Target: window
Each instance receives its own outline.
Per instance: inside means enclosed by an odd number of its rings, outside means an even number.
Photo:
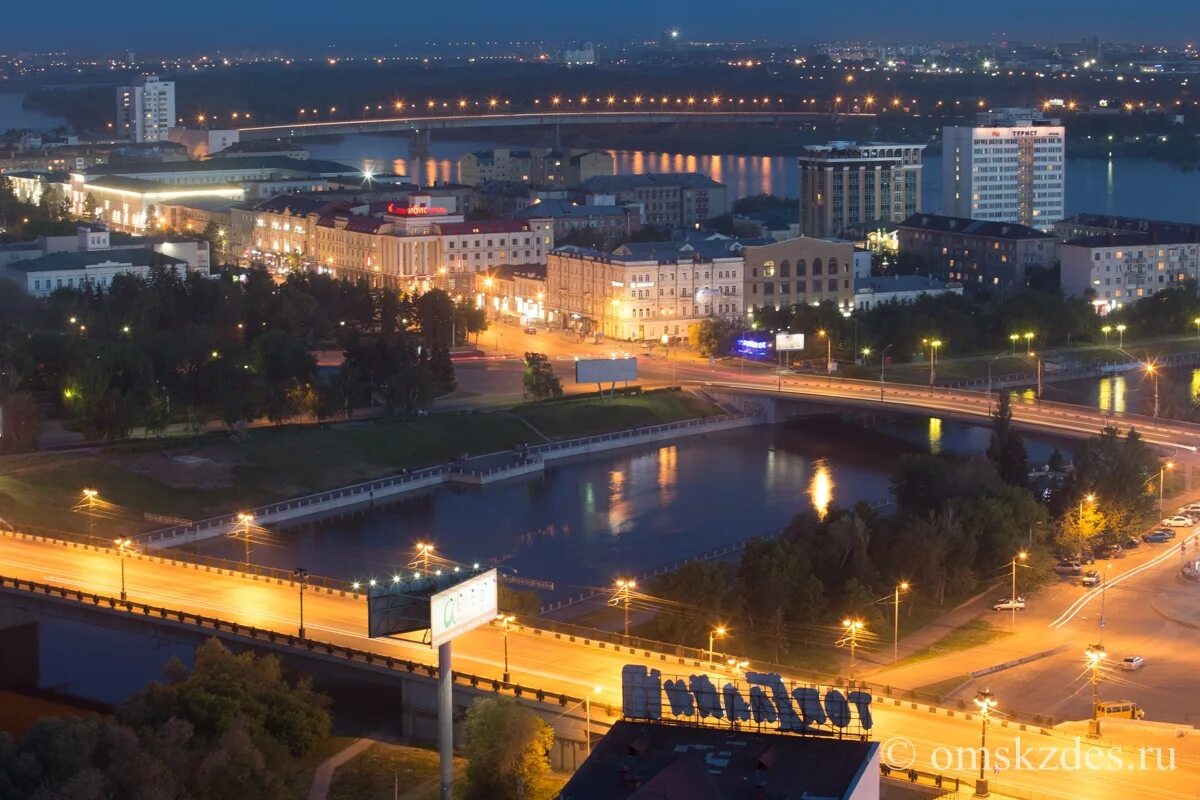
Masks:
[[[779,267],[779,276],[783,278],[790,277],[790,261],[786,260],[781,261]]]
[[[770,278],[775,277],[776,269],[774,261],[767,261],[763,263],[763,277]]]
[[[805,259],[798,259],[796,266],[796,277],[803,277],[807,275],[807,263]]]
[[[812,271],[812,275],[817,276],[823,274],[823,264],[821,259],[818,258],[813,260]]]

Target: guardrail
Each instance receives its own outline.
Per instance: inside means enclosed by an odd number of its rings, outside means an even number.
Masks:
[[[396,672],[423,673],[423,678],[436,679],[440,673],[437,666],[349,647],[332,643],[228,621],[216,617],[146,604],[18,578],[0,575],[0,589],[40,595],[73,603],[90,604],[99,610],[156,620],[256,642],[294,649]],[[585,703],[585,699],[532,687],[527,687],[454,670],[454,683],[566,707]],[[596,703],[611,717],[616,715],[612,705]]]
[[[932,798],[940,797],[960,793],[960,778],[910,768],[906,769],[896,769],[880,761],[880,773],[883,778],[915,784],[934,791],[922,791],[922,796]]]
[[[1145,363],[1138,359],[1119,359],[1110,361],[1083,363],[1075,362],[1068,365],[1051,368],[1049,362],[1045,362],[1047,368],[1043,370],[1042,381],[1059,377],[1079,378],[1112,374],[1106,370],[1116,367],[1124,367],[1135,368]],[[1200,352],[1188,352],[1155,356],[1154,361],[1157,367],[1184,366],[1200,364]],[[1008,383],[1026,383],[1033,384],[1037,382],[1037,372],[1019,372],[993,376],[992,385]],[[950,381],[936,385],[946,388],[986,387],[989,383],[985,377],[967,380]]]

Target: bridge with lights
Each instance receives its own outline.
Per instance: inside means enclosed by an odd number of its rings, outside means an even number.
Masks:
[[[616,109],[510,112],[394,116],[390,117],[315,121],[239,128],[242,140],[275,139],[321,135],[395,131],[427,134],[431,130],[506,127],[615,124],[741,124],[776,125],[844,117],[874,117],[875,113],[813,111],[721,110],[716,108],[689,110],[630,110]]]

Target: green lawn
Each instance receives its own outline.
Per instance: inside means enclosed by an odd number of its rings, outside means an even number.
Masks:
[[[44,453],[0,458],[0,518],[37,527],[86,532],[89,526],[87,515],[72,511],[84,487],[96,488],[105,505],[94,514],[95,535],[109,537],[162,526],[143,519],[144,512],[196,519],[397,473],[403,468],[413,469],[443,463],[465,453],[475,455],[508,450],[518,444],[538,441],[522,417],[552,438],[583,436],[720,413],[719,409],[690,394],[663,392],[601,402],[597,399],[523,405],[501,413],[453,413],[334,426],[250,429],[247,441],[236,443],[225,436],[210,436],[185,442],[167,441],[137,447],[75,453]],[[180,457],[206,459],[201,465],[179,463]]]
[[[1011,631],[997,629],[985,620],[974,620],[951,631],[933,643],[929,648],[900,659],[894,666],[898,667],[932,659],[949,652],[971,649],[1011,635]]]
[[[917,687],[913,691],[920,694],[935,697],[943,697],[959,688],[969,680],[970,676],[966,674],[962,674]]]
[[[291,796],[299,800],[305,800],[309,792],[314,774],[320,764],[355,741],[355,737],[331,736],[311,755],[298,765],[291,777]]]

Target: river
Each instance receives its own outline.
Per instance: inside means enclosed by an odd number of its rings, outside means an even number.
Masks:
[[[13,129],[22,129],[26,128],[43,131],[68,124],[65,119],[44,114],[40,112],[21,108],[25,96],[22,92],[0,92],[0,133]]]
[[[1200,193],[1197,189],[1197,176],[1170,164],[1149,159],[1093,159],[1067,157],[1066,213],[1093,212],[1200,223]],[[644,151],[612,151],[618,174],[695,171],[707,174],[727,186],[729,203],[741,197],[764,193],[793,197],[798,196],[798,167],[795,157],[735,155],[689,155]],[[435,134],[430,157],[413,164],[408,156],[408,139],[403,136],[352,134],[336,140],[313,140],[304,144],[314,157],[336,160],[377,171],[388,171],[420,177],[422,182],[458,181],[457,159],[471,150],[510,146],[486,141],[438,141]],[[939,154],[926,158],[922,182],[922,211],[935,212],[941,207],[942,164]]]
[[[820,514],[861,501],[877,502],[888,498],[890,477],[900,456],[914,451],[979,452],[986,447],[989,430],[931,418],[900,418],[872,429],[830,417],[714,434],[561,464],[550,469],[544,478],[477,489],[445,487],[366,513],[303,524],[269,533],[265,542],[253,544],[253,561],[289,569],[299,565],[313,572],[350,581],[387,577],[410,560],[414,542],[433,541],[440,556],[462,563],[498,563],[530,578],[553,581],[557,588],[545,598],[564,596],[582,588],[609,585],[613,577],[637,573],[781,527],[805,509]],[[242,558],[240,541],[212,540],[200,545],[201,552],[233,559]],[[1040,438],[1030,443],[1031,458],[1043,461],[1057,442]]]

